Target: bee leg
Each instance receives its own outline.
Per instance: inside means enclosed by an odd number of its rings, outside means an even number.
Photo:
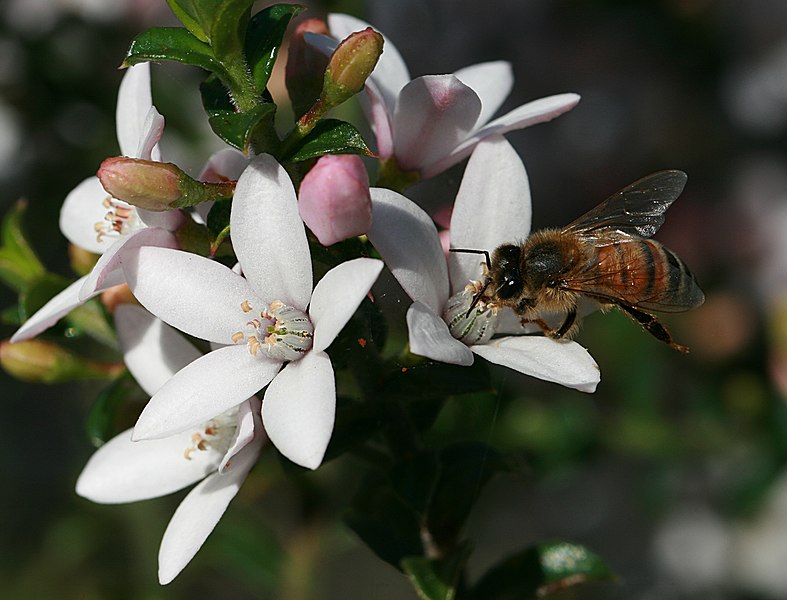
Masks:
[[[520,318],[520,324],[524,326],[530,323],[534,324],[541,328],[544,334],[549,337],[556,337],[557,332],[547,323],[542,319],[532,319]]]
[[[622,304],[617,305],[635,320],[649,333],[659,340],[667,344],[671,347],[683,353],[688,353],[689,349],[673,341],[669,332],[653,315],[638,310],[630,306]]]
[[[574,328],[576,321],[577,314],[576,307],[569,310],[563,323],[560,328],[556,331],[552,337],[559,339],[564,337]]]

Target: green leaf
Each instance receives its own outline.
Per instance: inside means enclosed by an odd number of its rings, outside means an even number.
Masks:
[[[492,385],[489,374],[489,370],[482,361],[475,361],[473,365],[469,367],[426,362],[393,372],[381,386],[382,392],[393,397],[416,399],[435,398],[442,398],[450,395],[491,391]]]
[[[313,130],[286,152],[284,156],[280,157],[282,161],[298,162],[315,158],[327,154],[357,154],[367,156],[373,156],[357,129],[349,123],[334,119],[325,119],[318,123]]]
[[[261,93],[266,87],[284,36],[292,18],[304,10],[304,7],[294,4],[277,4],[266,8],[253,16],[250,21],[246,34],[245,53],[257,90]]]
[[[257,128],[270,126],[274,117],[276,108],[274,104],[264,103],[258,105],[248,112],[215,111],[209,117],[209,123],[214,132],[227,143],[249,155],[251,142]]]
[[[487,572],[473,588],[471,596],[474,600],[520,600],[524,598],[540,598],[560,590],[586,582],[612,581],[615,576],[598,556],[583,546],[568,542],[550,542],[526,549],[507,558]]]
[[[382,429],[385,424],[385,413],[378,402],[358,402],[342,396],[337,397],[336,418],[332,436],[324,458],[324,463],[347,452],[358,449],[363,443]]]
[[[27,207],[27,201],[19,200],[8,212],[4,217],[0,231],[2,243],[0,247],[0,279],[10,287],[17,291],[21,290],[35,279],[44,275],[46,271],[44,267],[28,242],[22,224],[23,217]]]
[[[212,0],[210,4],[213,11],[210,27],[210,44],[216,57],[223,62],[243,62],[243,50],[247,26],[249,22],[251,8],[255,0]],[[198,4],[205,4],[208,0],[197,1]]]
[[[218,236],[229,226],[231,207],[231,201],[218,201],[213,204],[208,214],[206,224],[211,237],[211,243],[213,244]]]
[[[65,318],[71,328],[67,333],[68,337],[76,337],[84,334],[112,349],[120,349],[114,330],[107,319],[103,305],[99,303],[98,299],[94,299],[75,308]]]
[[[444,448],[439,456],[440,476],[430,502],[426,523],[431,536],[438,545],[451,545],[458,537],[484,485],[497,473],[512,470],[512,464],[507,458],[489,445],[478,442],[463,442]]]
[[[209,45],[201,41],[184,28],[162,28],[150,29],[138,35],[131,43],[124,62],[124,66],[129,66],[146,61],[170,60],[199,67],[215,74],[223,81],[229,82],[229,76],[222,64],[215,58],[213,51]]]
[[[57,294],[66,288],[69,282],[64,278],[55,274],[45,273],[34,280],[19,294],[19,301],[20,317],[23,322],[28,319],[45,304]]]
[[[205,110],[209,115],[219,112],[233,112],[235,109],[227,89],[218,77],[214,75],[209,75],[200,85],[200,91],[202,103]]]
[[[453,600],[457,594],[453,582],[446,582],[438,572],[436,562],[423,557],[408,557],[402,560],[402,569],[408,577],[422,600]]]
[[[166,0],[176,16],[190,32],[202,42],[208,42],[208,37],[197,20],[194,10],[193,3],[189,0]]]
[[[425,514],[432,498],[440,473],[440,466],[434,451],[425,450],[408,457],[402,455],[390,471],[390,476],[393,487],[397,495],[407,507],[420,516]]]
[[[139,388],[130,374],[126,371],[116,379],[99,394],[89,412],[85,423],[86,431],[93,446],[98,447],[107,441],[117,433],[115,425],[117,413],[126,400]]]

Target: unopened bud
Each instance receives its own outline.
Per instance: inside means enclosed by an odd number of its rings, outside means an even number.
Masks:
[[[124,368],[122,364],[114,363],[101,363],[80,357],[51,342],[35,339],[13,343],[6,341],[0,342],[0,364],[7,373],[20,380],[29,382],[50,384],[80,379],[108,379],[119,375]]]
[[[369,27],[364,30],[353,33],[340,43],[331,56],[324,75],[322,91],[317,103],[299,120],[299,129],[310,129],[329,110],[341,104],[362,90],[368,78],[373,71],[383,51],[383,36]]]
[[[323,245],[328,246],[340,241],[366,233],[372,225],[372,208],[367,173],[361,158],[355,155],[325,155],[320,158],[315,165],[302,180],[299,192],[299,211],[302,219]]]
[[[298,24],[290,38],[285,73],[286,85],[294,113],[297,119],[304,114],[318,99],[322,90],[324,74],[328,63],[328,57],[305,41],[304,37],[306,33],[329,35],[327,24],[322,19],[307,19]]]
[[[97,174],[105,190],[114,197],[137,207],[153,211],[163,211],[194,206],[202,202],[232,197],[235,182],[206,183],[195,181],[174,164],[124,157],[114,157],[103,160]]]

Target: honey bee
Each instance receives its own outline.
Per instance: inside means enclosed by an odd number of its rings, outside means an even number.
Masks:
[[[490,256],[487,250],[455,249],[451,251],[484,254],[486,258],[484,279],[472,302],[468,315],[481,299],[488,305],[508,307],[521,317],[522,324],[531,322],[541,327],[546,335],[555,339],[570,338],[577,330],[577,309],[579,300],[584,296],[598,302],[602,309],[619,308],[655,338],[684,353],[689,349],[675,342],[666,328],[651,312],[678,313],[698,307],[704,302],[704,295],[687,266],[671,250],[650,238],[664,222],[666,210],[681,193],[687,180],[686,174],[677,170],[666,170],[644,177],[616,193],[562,229],[545,229],[534,233],[522,243],[500,245]],[[566,314],[562,324],[554,329],[539,316],[544,313]]]

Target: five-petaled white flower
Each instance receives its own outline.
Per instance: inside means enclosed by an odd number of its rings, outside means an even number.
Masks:
[[[384,264],[379,260],[360,258],[345,262],[327,272],[313,290],[312,263],[304,226],[298,214],[295,191],[286,172],[270,155],[260,155],[251,162],[239,179],[232,204],[230,222],[233,247],[245,278],[216,262],[200,256],[166,248],[142,247],[125,256],[122,263],[130,288],[142,304],[161,319],[188,334],[222,345],[178,372],[149,402],[135,427],[134,439],[160,438],[188,429],[232,408],[266,386],[262,411],[265,428],[273,444],[292,461],[312,469],[320,465],[333,429],[336,395],[333,369],[326,350],[370,290]]]
[[[199,482],[183,500],[175,512],[164,534],[159,553],[159,580],[163,585],[172,581],[194,556],[216,525],[256,461],[267,439],[260,420],[260,401],[252,396],[237,407],[178,434],[160,439],[133,442],[131,428],[117,435],[94,453],[78,478],[76,490],[79,495],[98,503],[111,504],[132,502],[162,496]],[[143,309],[133,305],[120,305],[114,315],[127,368],[146,392],[153,395],[180,369],[200,357],[200,352],[173,329]]]
[[[513,87],[513,76],[510,63],[503,61],[488,62],[464,68],[452,74],[423,76],[412,79],[397,48],[386,37],[383,52],[375,69],[366,82],[365,93],[360,95],[364,109],[376,136],[378,153],[381,159],[394,158],[402,171],[417,171],[421,178],[432,177],[467,157],[480,141],[494,134],[501,134],[550,120],[571,109],[579,102],[579,95],[572,93],[558,94],[529,102],[491,121]],[[335,38],[341,40],[353,32],[367,28],[369,24],[348,15],[332,13],[328,19],[329,29]],[[325,51],[332,51],[333,47],[323,36],[308,35],[310,41]]]
[[[487,309],[474,321],[465,319],[459,328],[463,342],[455,338],[444,319],[463,318],[474,291],[465,289],[483,278],[482,263],[477,256],[451,253],[447,262],[435,227],[430,217],[410,200],[390,189],[372,188],[373,224],[368,236],[406,292],[414,301],[407,313],[410,346],[413,353],[446,363],[469,365],[473,363],[473,353],[528,375],[588,392],[594,391],[600,379],[599,368],[585,349],[575,342],[557,341],[545,337],[526,335],[516,319],[504,319],[506,309],[499,314]],[[508,142],[500,136],[493,136],[477,146],[468,163],[455,203],[450,226],[451,246],[491,251],[503,243],[513,243],[528,237],[531,220],[530,189],[524,165]],[[496,332],[521,334],[495,338],[490,336]]]

